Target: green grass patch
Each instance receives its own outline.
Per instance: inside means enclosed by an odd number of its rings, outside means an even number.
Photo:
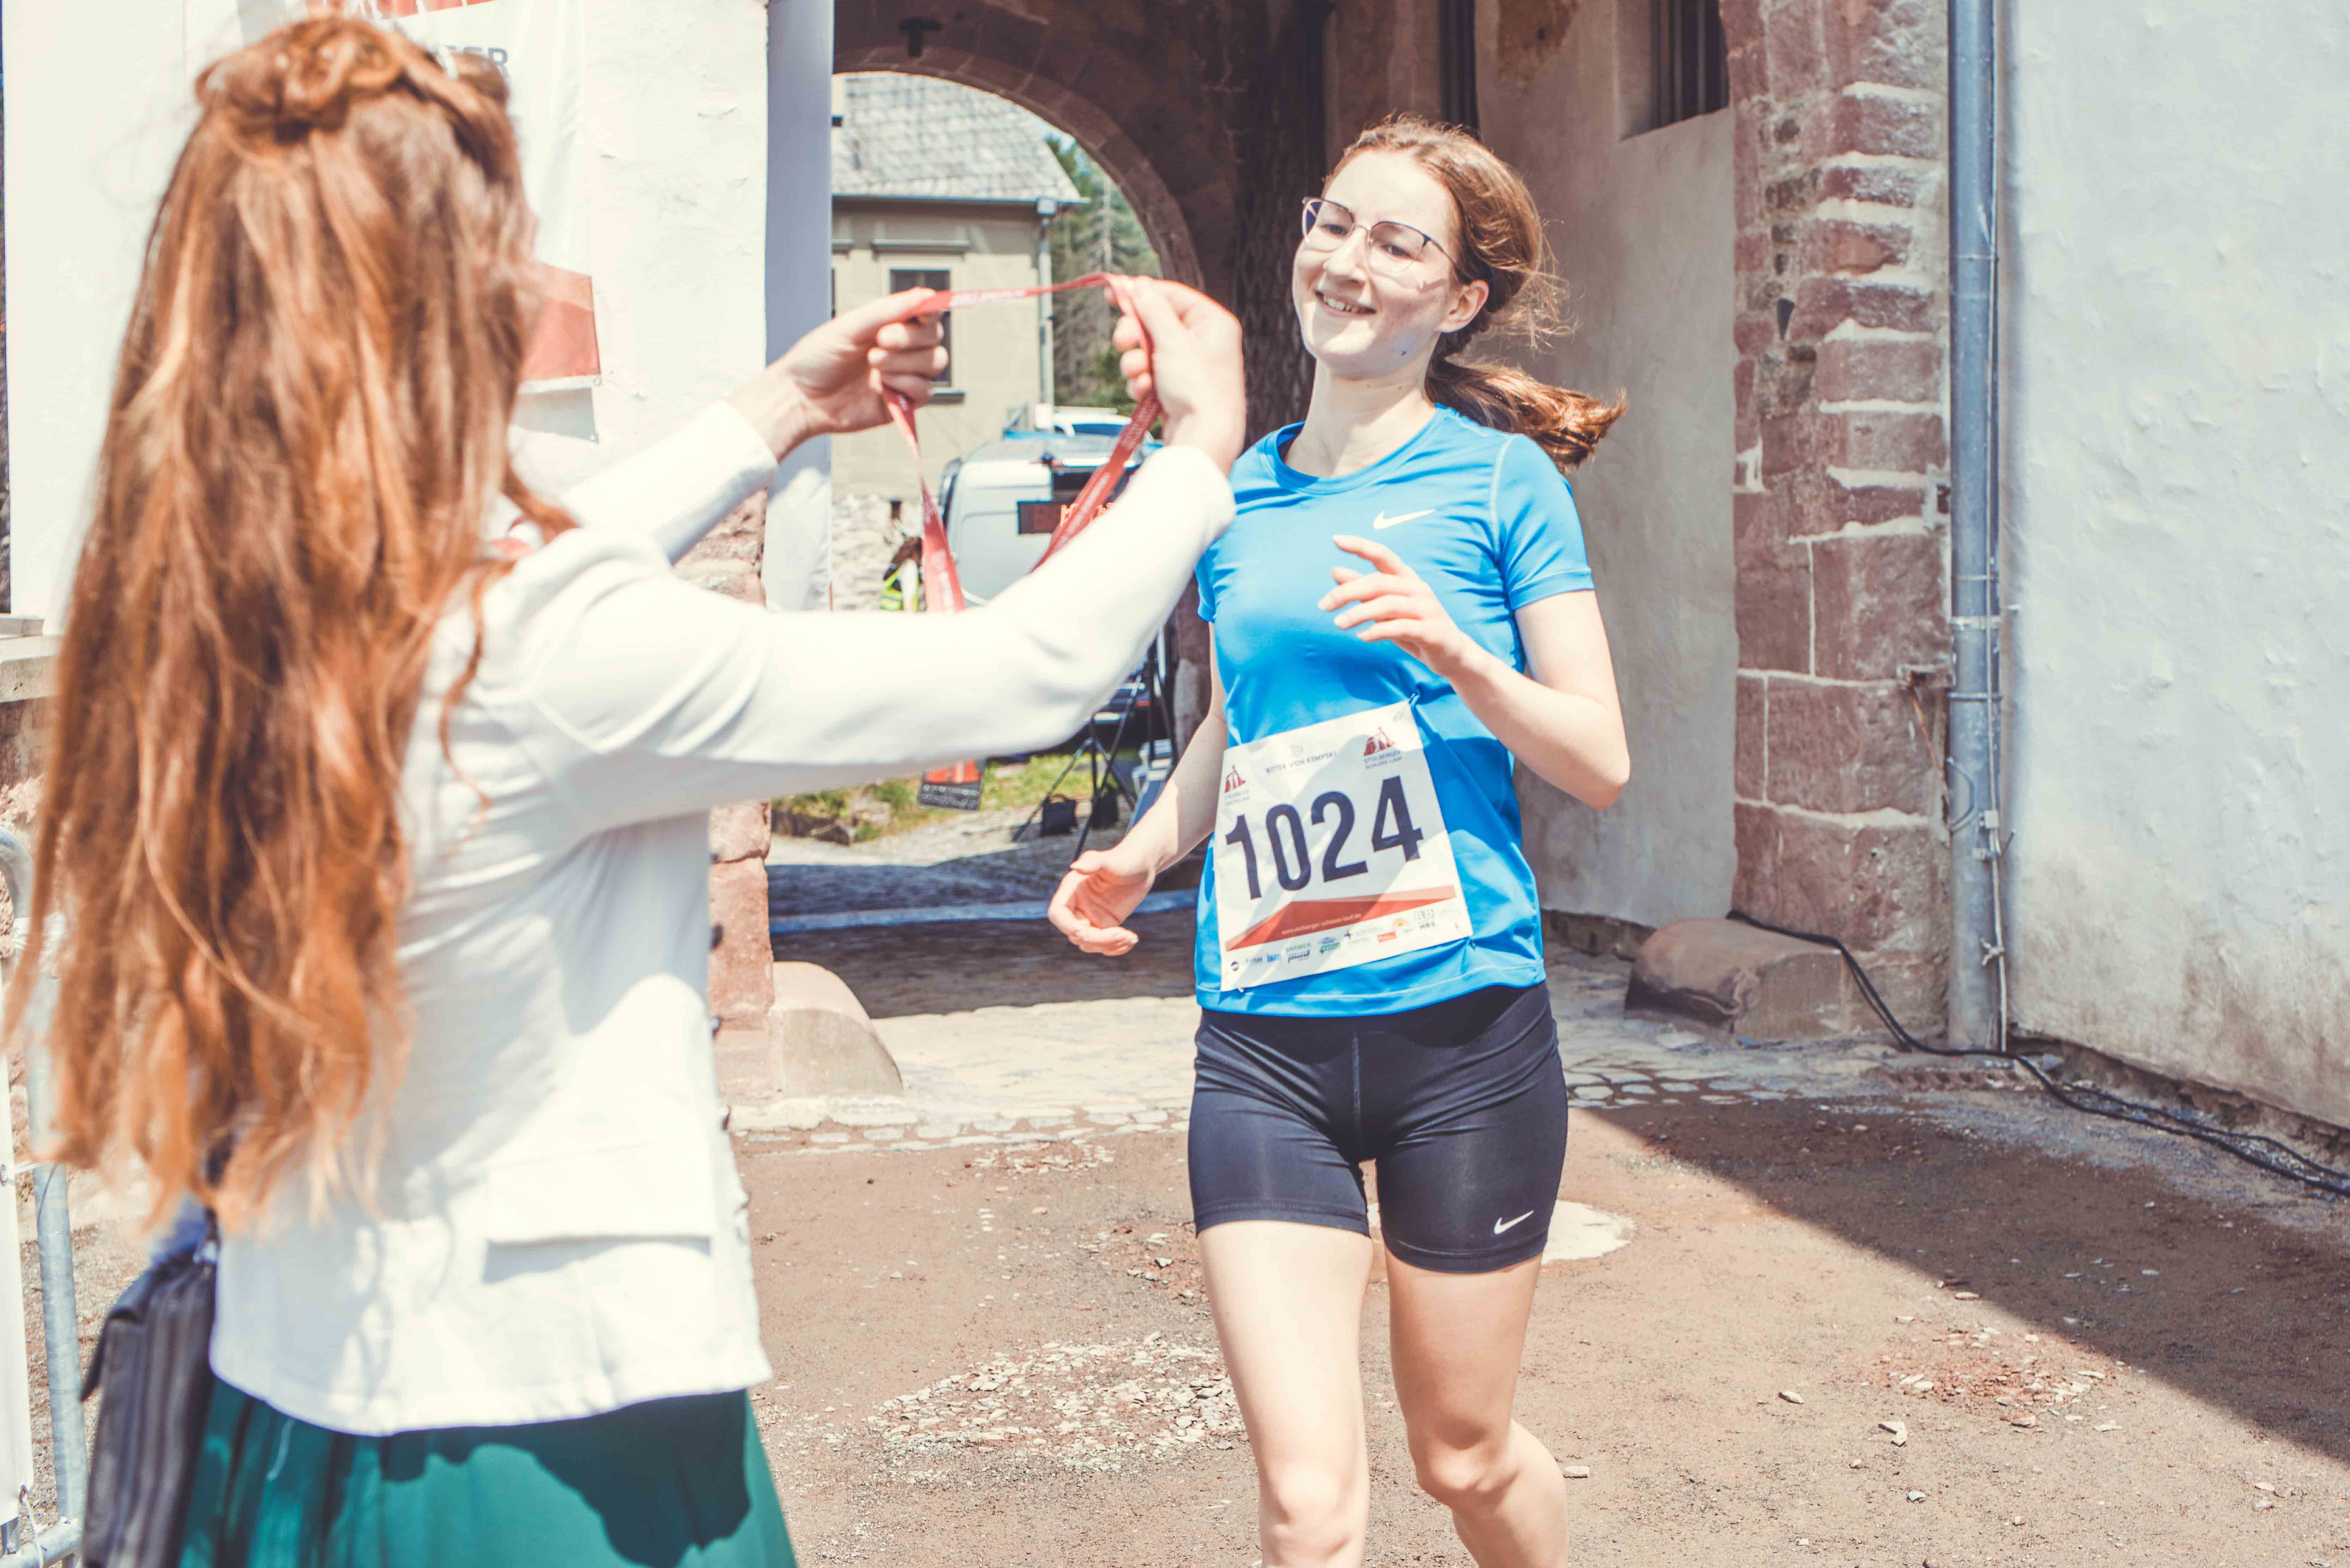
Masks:
[[[774,801],[775,832],[842,843],[865,843],[962,815],[948,809],[922,807],[918,802],[919,776],[864,786],[813,792]],[[1063,774],[1072,753],[1036,753],[1024,761],[991,761],[983,771],[982,810],[1035,806],[1059,780],[1057,793],[1083,801],[1089,779],[1083,766]],[[1132,748],[1119,753],[1122,760],[1136,761],[1139,753]]]

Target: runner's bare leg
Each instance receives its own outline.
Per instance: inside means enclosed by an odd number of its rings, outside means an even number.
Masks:
[[[1542,1443],[1513,1419],[1511,1407],[1541,1262],[1536,1258],[1503,1271],[1479,1274],[1438,1273],[1403,1262],[1388,1257],[1392,1362],[1398,1396],[1420,1488],[1452,1511],[1457,1533],[1480,1568],[1564,1568],[1567,1562],[1566,1490],[1559,1467]]]
[[[1347,1231],[1284,1221],[1243,1220],[1215,1225],[1200,1233],[1207,1285],[1224,1355],[1254,1453],[1260,1486],[1259,1521],[1263,1568],[1357,1568],[1362,1563],[1368,1491],[1360,1366],[1360,1321],[1372,1253],[1369,1239]]]

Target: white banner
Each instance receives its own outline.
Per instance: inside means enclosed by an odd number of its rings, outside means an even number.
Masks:
[[[509,112],[519,137],[526,192],[537,219],[536,253],[546,273],[546,309],[524,365],[525,389],[541,391],[595,385],[602,373],[594,312],[588,193],[592,164],[584,121],[585,47],[579,0],[355,0],[351,9],[400,30],[428,48],[468,53],[489,59],[507,79]],[[192,73],[213,58],[251,43],[302,12],[297,0],[186,0],[186,29]]]

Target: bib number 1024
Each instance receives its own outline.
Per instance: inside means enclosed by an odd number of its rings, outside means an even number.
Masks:
[[[1281,889],[1294,893],[1309,886],[1315,868],[1305,818],[1296,806],[1283,802],[1263,813],[1262,828],[1274,875]],[[1335,790],[1318,795],[1307,809],[1315,828],[1333,818],[1336,824],[1324,846],[1320,862],[1321,880],[1327,885],[1370,874],[1367,860],[1345,858],[1357,826],[1357,806],[1350,795]],[[1424,833],[1415,826],[1400,777],[1388,776],[1380,784],[1367,842],[1371,852],[1400,850],[1406,861],[1419,860]],[[1264,897],[1256,825],[1248,814],[1237,815],[1222,840],[1241,850],[1252,901]]]

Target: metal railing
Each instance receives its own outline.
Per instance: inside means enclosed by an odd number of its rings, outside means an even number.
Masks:
[[[71,1559],[79,1550],[88,1480],[88,1455],[80,1393],[81,1368],[68,1170],[52,1163],[35,1163],[33,1173],[50,1427],[50,1443],[59,1518],[27,1542],[20,1537],[32,1522],[28,1508],[16,1520],[0,1568],[47,1568]],[[36,1149],[47,1139],[54,1119],[55,1092],[46,1041],[56,999],[56,985],[36,972],[23,1023],[30,1141]],[[0,827],[0,883],[5,883],[19,932],[29,929],[34,889],[32,852],[18,834]],[[18,961],[12,955],[4,966],[12,983]]]

